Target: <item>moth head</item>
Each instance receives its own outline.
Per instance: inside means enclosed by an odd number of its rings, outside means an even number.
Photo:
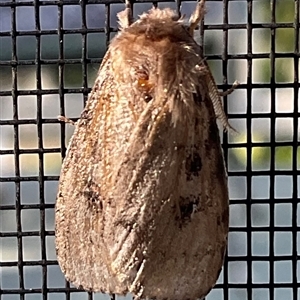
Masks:
[[[161,101],[157,99],[175,99],[179,98],[186,99],[185,103],[193,102],[193,95],[196,91],[196,87],[199,83],[200,77],[204,75],[205,70],[201,54],[200,47],[194,40],[189,31],[190,26],[185,25],[182,18],[180,18],[176,12],[168,8],[164,9],[157,9],[153,8],[146,13],[142,14],[138,20],[129,26],[122,29],[112,42],[110,46],[110,53],[113,58],[112,63],[112,68],[117,79],[121,89],[130,96],[136,95],[135,99],[143,99],[143,102],[148,102],[152,100]],[[123,17],[119,15],[121,23]]]

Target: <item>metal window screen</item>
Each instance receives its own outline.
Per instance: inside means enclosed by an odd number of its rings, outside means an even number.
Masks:
[[[208,1],[205,20],[203,44],[207,58],[220,89],[226,88],[237,79],[241,84],[233,94],[224,99],[224,105],[233,126],[238,130],[238,134],[223,134],[223,146],[228,169],[230,197],[230,227],[228,251],[223,269],[217,284],[206,299],[211,300],[283,300],[287,299],[300,300],[299,226],[300,219],[297,215],[299,208],[300,163],[299,136],[299,22],[300,0],[270,0]],[[0,300],[27,299],[103,299],[108,296],[80,291],[66,283],[56,260],[54,241],[54,206],[62,158],[74,127],[56,120],[59,114],[76,120],[79,116],[94,80],[107,44],[117,30],[116,13],[125,7],[120,1],[99,0],[83,1],[52,1],[0,0],[0,117],[1,133],[0,156],[1,175],[0,179],[1,249],[0,275],[1,279]],[[181,13],[189,16],[195,6],[195,1],[179,3],[156,1],[154,5],[177,9],[181,6]],[[133,5],[135,17],[150,8],[153,2],[140,1]],[[197,32],[199,40],[203,32]]]

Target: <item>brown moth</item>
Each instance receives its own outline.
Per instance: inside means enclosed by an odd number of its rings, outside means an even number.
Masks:
[[[230,128],[219,97],[230,92],[219,93],[207,64],[201,55],[200,47],[193,39],[194,29],[203,17],[205,0],[200,0],[188,26],[170,9],[153,9],[142,15],[136,22],[132,22],[130,4],[119,15],[121,30],[111,43],[100,68],[96,81],[80,119],[76,123],[76,127],[63,163],[56,205],[56,242],[58,262],[67,279],[76,286],[91,291],[120,294],[132,293],[136,298],[148,298],[180,300],[203,298],[215,284],[221,269],[227,244],[228,224],[228,200],[227,179],[216,121],[218,116],[226,130]]]

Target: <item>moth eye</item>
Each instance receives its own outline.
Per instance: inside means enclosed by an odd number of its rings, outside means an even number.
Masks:
[[[152,91],[154,87],[154,84],[149,81],[149,79],[148,75],[144,73],[140,73],[139,76],[137,83],[138,85],[138,89],[143,93],[144,97],[144,101],[147,102],[151,101],[152,99]]]
[[[145,94],[144,99],[144,101],[148,103],[149,102],[152,100],[152,96],[149,94]]]

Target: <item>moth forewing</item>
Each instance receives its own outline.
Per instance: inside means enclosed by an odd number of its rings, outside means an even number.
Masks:
[[[216,121],[216,106],[210,97],[210,85],[207,81],[209,70],[199,52],[199,48],[174,12],[169,9],[153,9],[141,16],[139,20],[131,24],[127,8],[123,15],[122,30],[113,40],[100,68],[96,82],[80,120],[76,124],[76,128],[63,163],[56,206],[56,242],[58,262],[67,279],[77,286],[87,290],[121,294],[132,293],[139,298],[174,299],[190,299],[203,298],[214,285],[221,269],[227,241],[228,225],[228,202],[227,179]],[[204,12],[199,11],[192,19],[195,23]],[[197,9],[203,9],[204,0],[198,4]]]

